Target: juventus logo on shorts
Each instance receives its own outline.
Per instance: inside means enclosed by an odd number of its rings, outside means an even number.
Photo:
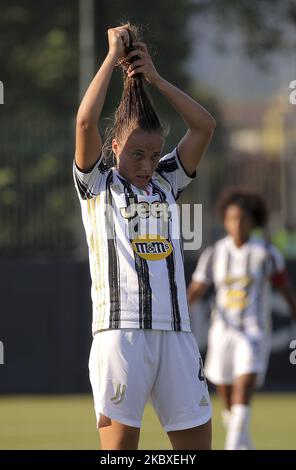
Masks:
[[[117,405],[123,401],[125,396],[126,389],[126,385],[124,384],[117,384],[116,393],[115,391],[115,396],[111,398],[111,402],[112,400],[114,404]]]

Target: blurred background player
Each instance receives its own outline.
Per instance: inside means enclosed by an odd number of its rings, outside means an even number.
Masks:
[[[249,433],[250,405],[252,395],[256,385],[262,385],[267,367],[270,349],[271,329],[269,314],[269,283],[281,290],[296,319],[296,301],[285,268],[284,259],[278,250],[266,241],[250,237],[253,229],[265,226],[268,215],[264,200],[257,194],[247,190],[229,189],[222,194],[218,202],[218,210],[222,218],[227,236],[204,250],[198,262],[187,292],[189,305],[191,305],[204,295],[212,285],[215,291],[211,325],[209,331],[207,355],[205,365],[205,375],[215,386],[223,404],[222,419],[227,432],[225,450],[251,449],[252,445]]]

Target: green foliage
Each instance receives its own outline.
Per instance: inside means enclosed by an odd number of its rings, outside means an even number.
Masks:
[[[5,89],[5,113],[23,115],[45,113],[52,116],[59,116],[66,114],[73,113],[77,105],[78,67],[78,17],[77,2],[52,0],[51,2],[38,2],[34,0],[16,0],[12,2],[8,0],[2,0],[1,4],[0,27],[1,32],[0,51],[1,76]]]

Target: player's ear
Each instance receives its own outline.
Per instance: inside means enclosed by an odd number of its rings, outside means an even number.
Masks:
[[[112,149],[113,153],[117,156],[119,152],[119,145],[116,139],[114,139],[116,138],[112,139]]]

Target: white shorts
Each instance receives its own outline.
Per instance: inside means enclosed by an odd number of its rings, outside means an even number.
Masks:
[[[182,332],[151,330],[125,329],[119,330],[107,330],[97,333],[94,337],[89,362],[90,378],[93,392],[97,423],[99,423],[100,414],[127,425],[140,428],[145,405],[150,397],[161,423],[166,431],[180,430],[202,425],[211,419],[211,405],[205,378],[203,374],[202,362],[195,338],[190,332]]]
[[[268,364],[270,349],[270,339],[262,333],[255,336],[249,336],[242,332],[233,328],[227,327],[221,322],[216,321],[211,327],[209,331],[208,348],[205,364],[205,375],[212,383],[217,385],[224,384],[232,384],[236,378],[244,374],[257,373],[257,387],[263,384]]]

